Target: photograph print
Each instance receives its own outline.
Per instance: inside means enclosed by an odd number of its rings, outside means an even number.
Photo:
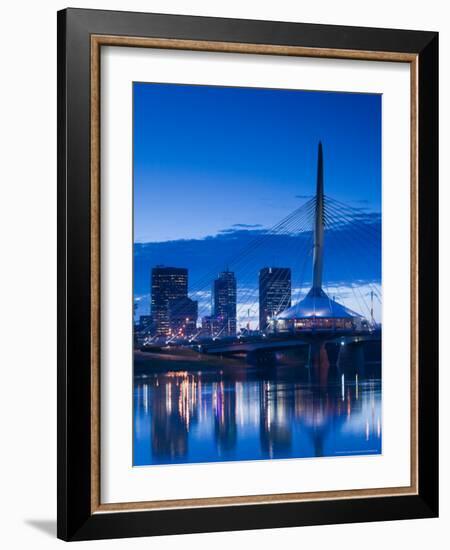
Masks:
[[[382,230],[381,125],[382,95],[374,94],[133,82],[134,307],[133,372],[133,466],[143,466],[236,461],[337,458],[382,454]]]

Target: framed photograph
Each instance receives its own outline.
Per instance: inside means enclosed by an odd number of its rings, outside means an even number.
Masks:
[[[70,9],[58,13],[58,205],[59,209],[58,490],[58,537],[75,540],[433,517],[438,515],[438,272],[438,35],[430,32]]]

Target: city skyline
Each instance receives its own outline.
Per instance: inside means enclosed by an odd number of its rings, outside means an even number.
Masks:
[[[258,284],[258,299],[255,310],[251,317],[237,314],[242,310],[237,291],[238,285],[234,272],[228,270],[219,274],[211,282],[211,294],[208,299],[209,305],[200,309],[198,303],[189,296],[189,269],[181,267],[158,265],[151,269],[152,298],[149,311],[143,314],[136,314],[137,307],[135,302],[135,329],[142,334],[175,338],[221,337],[236,336],[242,331],[265,331],[268,327],[270,319],[290,308],[297,289],[291,287],[291,268],[276,266],[264,266],[259,271]],[[373,289],[371,291],[371,305],[368,309],[369,315],[359,312],[361,316],[371,322],[379,323],[378,315],[374,315]],[[304,287],[304,295],[308,287]]]
[[[304,254],[298,258],[296,265],[292,266],[287,265],[292,256],[282,257],[278,263],[265,262],[263,258],[256,257],[250,271],[236,270],[238,314],[237,318],[238,326],[244,326],[249,321],[247,311],[251,308],[250,320],[253,328],[260,322],[254,301],[259,285],[259,271],[265,267],[277,269],[285,267],[291,270],[292,276],[291,286],[292,290],[292,299],[297,300],[310,289],[311,281],[312,256],[307,254],[301,237],[297,237],[299,244],[299,250],[303,250]],[[324,270],[327,275],[325,279],[325,287],[332,296],[338,295],[350,309],[362,311],[369,318],[369,301],[373,285],[381,291],[381,264],[378,277],[367,277],[367,273],[363,271],[368,265],[367,258],[363,255],[357,255],[352,261],[353,281],[348,282],[348,272],[343,272],[342,277],[330,277],[328,273],[333,272],[334,258],[342,253],[336,252],[332,242],[338,237],[328,233],[326,238],[327,248],[327,257]],[[205,282],[205,273],[211,272],[211,269],[191,269],[192,265],[186,261],[190,275],[189,280],[193,287],[199,281],[204,281],[202,290],[194,289],[194,297],[199,303],[199,316],[210,315],[211,309],[213,279],[220,273],[220,269]],[[151,306],[148,288],[149,275],[151,268],[148,259],[140,262],[141,277],[144,284],[135,285],[136,317],[149,314]],[[381,322],[381,303],[375,302],[374,317],[377,322]],[[163,265],[175,265],[170,260]],[[196,254],[190,254],[191,260],[196,258]],[[290,243],[290,250],[296,246]],[[250,242],[255,239],[251,236]],[[361,266],[359,270],[359,261]]]
[[[200,316],[199,321],[198,308],[198,302],[189,298],[188,281],[189,273],[188,268],[158,265],[151,269],[151,305],[149,313],[138,316],[139,321],[136,328],[137,332],[158,337],[169,337],[186,338],[200,336],[196,329],[201,326],[203,334],[211,335],[236,336],[237,332],[237,304],[236,281],[234,273],[228,270],[218,274],[217,278],[212,281],[212,297],[210,311]]]
[[[274,234],[271,243],[254,251],[245,271],[233,265],[233,259],[256,240],[271,233],[270,227],[314,196],[317,142],[322,139],[325,156],[324,168],[327,195],[343,199],[358,219],[358,224],[371,238],[368,249],[355,254],[355,230],[343,215],[340,223],[327,229],[324,275],[329,294],[345,296],[351,309],[366,311],[372,285],[381,286],[381,100],[379,95],[195,86],[134,83],[134,297],[137,303],[137,316],[149,314],[151,295],[148,289],[148,272],[157,264],[184,266],[190,273],[190,282],[196,293],[200,317],[213,314],[206,311],[214,295],[209,287],[198,291],[198,283],[214,271],[216,275],[231,266],[237,277],[238,326],[250,322],[253,327],[260,324],[259,314],[250,296],[258,291],[258,271],[265,266],[290,268],[293,295],[297,297],[310,285],[311,259],[308,248],[313,228],[303,227],[295,234]],[[265,123],[276,140],[258,139],[255,131]],[[375,304],[375,319],[381,321],[381,308]],[[346,133],[339,131],[345,122]]]

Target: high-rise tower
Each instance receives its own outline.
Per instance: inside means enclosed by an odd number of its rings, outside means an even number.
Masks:
[[[183,298],[187,298],[188,290],[188,270],[185,268],[181,268],[158,266],[152,269],[151,282],[151,311],[155,328],[156,335],[166,336],[170,334],[170,316],[169,305],[175,301]]]
[[[237,288],[235,276],[233,272],[227,270],[219,274],[219,276],[214,282],[214,290],[213,294],[214,316],[216,320],[221,326],[221,336],[235,336],[237,327],[236,314]]]
[[[263,267],[259,273],[259,330],[264,331],[273,316],[291,306],[291,272],[290,268],[274,267]]]

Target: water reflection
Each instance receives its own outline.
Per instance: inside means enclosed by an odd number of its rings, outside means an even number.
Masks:
[[[206,369],[197,371],[141,372],[135,376],[134,399],[134,464],[139,465],[281,458],[334,456],[381,453],[381,384],[379,379],[364,374],[364,370],[341,369],[332,376],[329,361],[312,363],[308,369],[303,366],[282,365],[264,370],[249,367],[224,372]]]

